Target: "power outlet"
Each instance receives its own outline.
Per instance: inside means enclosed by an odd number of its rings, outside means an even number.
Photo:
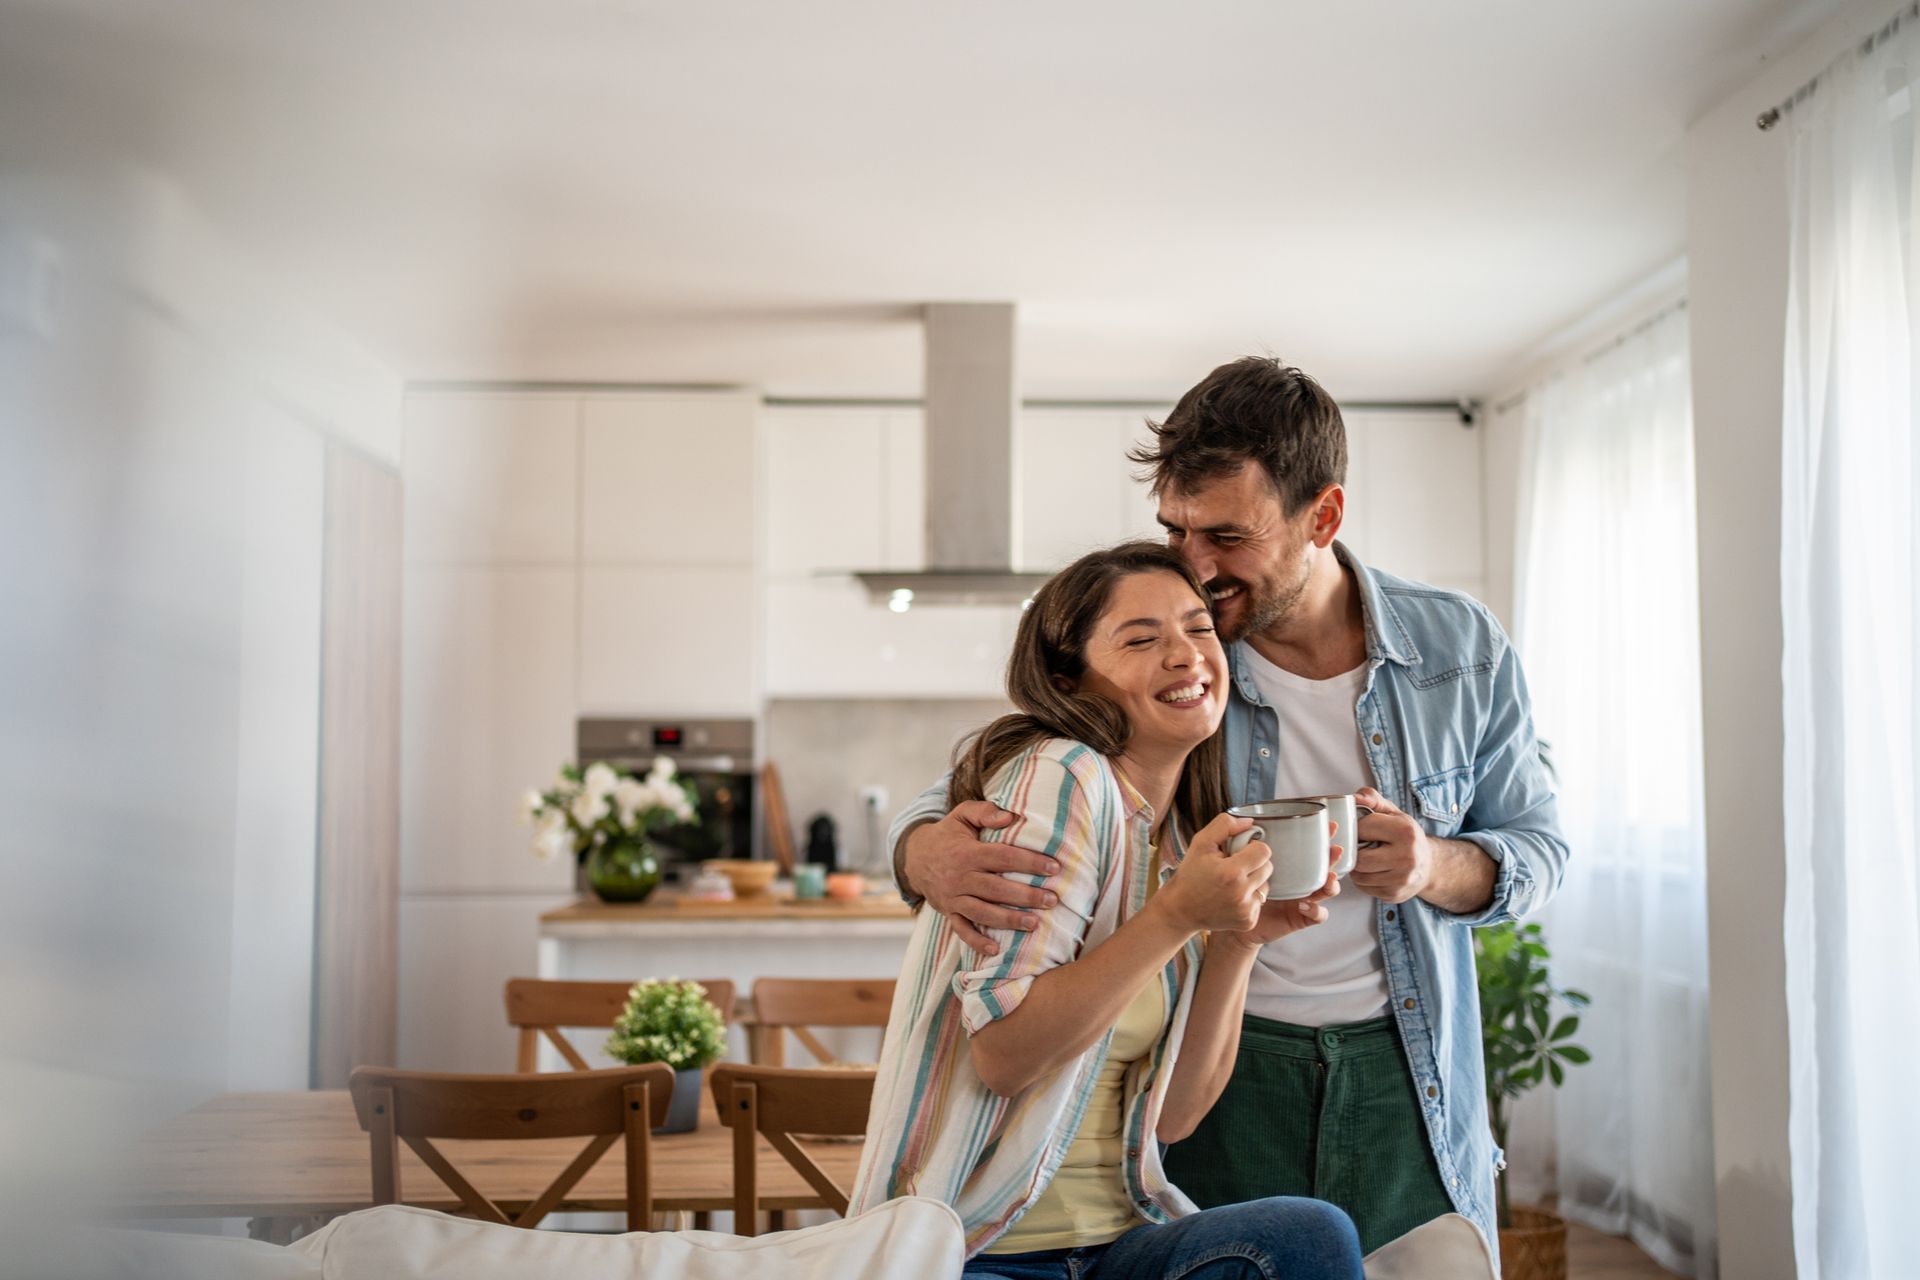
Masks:
[[[859,788],[858,795],[863,809],[870,813],[885,815],[890,813],[890,796],[887,787],[877,784],[869,784]]]

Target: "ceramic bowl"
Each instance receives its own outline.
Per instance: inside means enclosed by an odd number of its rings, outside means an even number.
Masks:
[[[850,901],[864,896],[866,889],[865,877],[857,873],[839,872],[828,876],[826,880],[826,892],[829,897],[837,900]]]
[[[722,874],[731,883],[736,897],[742,898],[767,892],[777,874],[778,866],[777,862],[742,859],[714,859],[702,863],[702,872]]]

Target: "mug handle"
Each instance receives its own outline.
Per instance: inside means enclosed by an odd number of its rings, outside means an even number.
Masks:
[[[1376,811],[1370,807],[1356,804],[1356,833],[1357,831],[1357,824],[1360,818],[1374,815]],[[1368,849],[1380,847],[1383,842],[1377,841],[1357,841],[1358,849]]]

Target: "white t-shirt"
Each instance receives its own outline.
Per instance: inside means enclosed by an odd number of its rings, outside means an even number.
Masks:
[[[1327,903],[1328,920],[1263,946],[1251,975],[1245,1011],[1257,1016],[1312,1028],[1386,1017],[1389,1009],[1388,983],[1378,934],[1377,901],[1343,879],[1340,894]],[[1240,650],[1263,697],[1278,713],[1280,742],[1275,798],[1350,793],[1375,783],[1356,721],[1355,706],[1365,687],[1366,665],[1327,680],[1309,680],[1286,671],[1245,646]]]

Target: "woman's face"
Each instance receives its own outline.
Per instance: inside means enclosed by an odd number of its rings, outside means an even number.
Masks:
[[[1132,727],[1129,755],[1145,748],[1173,748],[1187,752],[1210,736],[1220,724],[1226,702],[1226,663],[1209,608],[1182,578],[1171,572],[1153,571],[1131,574],[1116,583],[1106,608],[1086,638],[1084,671],[1077,687],[1104,696],[1122,708]]]

